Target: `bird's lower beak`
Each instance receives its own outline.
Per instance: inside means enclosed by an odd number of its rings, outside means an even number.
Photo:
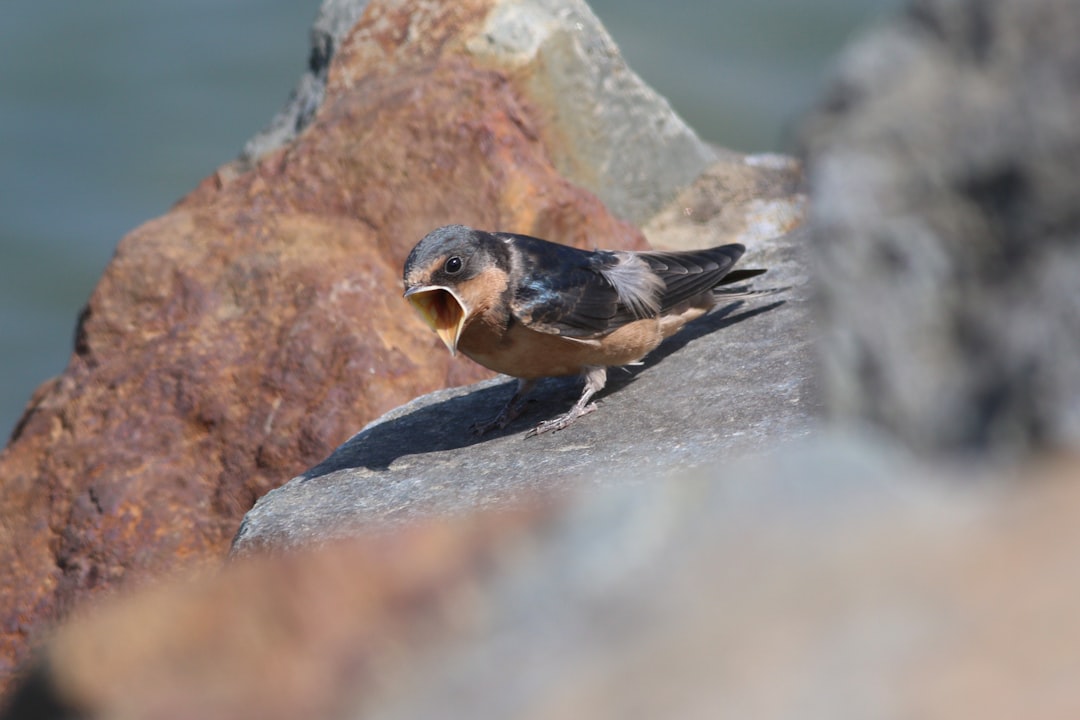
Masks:
[[[453,291],[443,286],[422,286],[411,288],[405,292],[405,297],[448,348],[452,355],[456,355],[457,345],[467,317],[466,307]]]

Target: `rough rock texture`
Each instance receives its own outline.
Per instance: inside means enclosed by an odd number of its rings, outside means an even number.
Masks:
[[[359,19],[367,5],[367,0],[323,0],[310,32],[311,48],[306,70],[301,77],[284,107],[265,128],[247,142],[240,159],[241,168],[250,166],[261,157],[284,146],[293,140],[309,125],[325,98],[326,82],[331,62],[340,44]]]
[[[704,143],[626,64],[606,30],[582,0],[533,0],[525,3],[472,0],[457,3],[375,2],[360,32],[349,37],[345,32],[368,3],[360,0],[326,0],[312,32],[313,49],[308,68],[286,106],[268,129],[252,140],[244,151],[248,161],[282,145],[304,129],[328,88],[327,60],[339,46],[342,53],[364,55],[366,68],[378,65],[393,68],[421,65],[451,53],[502,75],[530,106],[536,121],[530,129],[540,135],[557,170],[572,182],[595,193],[616,216],[640,224],[668,202],[676,190],[692,182],[719,153]],[[408,42],[371,43],[371,33],[408,38]],[[356,78],[346,72],[329,78],[330,93],[336,81],[352,87]]]
[[[617,216],[639,224],[651,216],[671,198],[672,190],[688,184],[715,158],[715,152],[693,133],[663,99],[628,68],[609,35],[582,0],[561,2],[544,1],[527,4],[504,2],[486,16],[482,31],[466,39],[466,49],[480,64],[509,69],[511,78],[543,112],[541,131],[554,149],[555,166],[570,179],[597,194]],[[568,113],[568,105],[578,109]]]
[[[789,232],[804,222],[807,214],[807,199],[804,193],[801,163],[793,158],[781,155],[743,155],[723,151],[720,159],[708,168],[689,186],[680,191],[676,198],[646,223],[642,229],[651,245],[667,249],[693,249],[702,247],[702,243],[737,242],[752,248]]]
[[[841,61],[838,81],[804,130],[813,205],[813,235],[821,278],[826,339],[822,345],[829,406],[836,416],[883,427],[918,449],[1021,455],[1040,448],[1080,444],[1080,194],[1080,5],[1068,0],[998,0],[994,2],[920,0],[895,22],[857,44]]]
[[[547,379],[535,390],[528,411],[499,435],[476,438],[469,425],[494,415],[514,390],[515,381],[505,379],[432,393],[391,411],[349,440],[323,462],[261,498],[248,513],[233,545],[236,554],[266,547],[294,546],[362,532],[373,526],[511,504],[522,498],[593,484],[600,478],[626,480],[684,467],[722,464],[731,457],[765,452],[780,441],[810,433],[818,413],[814,383],[813,324],[808,314],[805,232],[798,231],[756,242],[740,264],[770,269],[756,287],[788,287],[783,292],[729,306],[699,320],[658,348],[639,369],[612,370],[598,410],[563,431],[523,440],[524,432],[541,420],[565,411],[581,391],[577,378]],[[685,219],[697,232],[697,243],[724,241],[704,226]],[[678,235],[685,239],[692,234],[686,227]]]
[[[619,718],[634,717],[783,718],[1075,718],[1080,709],[1074,681],[1080,671],[1080,571],[1074,557],[1080,538],[1080,490],[1077,459],[1026,470],[1021,483],[1005,476],[948,475],[861,439],[820,437],[777,446],[767,458],[728,463],[664,479],[647,472],[642,483],[614,482],[601,492],[563,498],[563,507],[410,524],[392,532],[281,557],[243,558],[219,575],[125,598],[59,633],[6,717],[25,719],[33,705],[76,711],[84,718],[508,718]]]
[[[589,172],[628,198],[636,198],[643,177],[671,196],[678,188],[662,184],[698,172],[676,148],[697,142],[666,105],[636,82],[582,3],[421,2],[373,1],[349,34],[326,29],[329,38],[343,37],[326,69],[325,98],[294,142],[251,162],[226,165],[169,213],[124,237],[81,318],[75,352],[63,375],[39,389],[0,459],[0,687],[47,625],[95,593],[181,565],[223,555],[243,513],[265,491],[322,459],[366,421],[423,392],[476,379],[485,374],[465,360],[452,361],[400,298],[400,267],[407,251],[427,230],[448,222],[530,233],[581,246],[643,247],[641,232],[610,214],[597,197],[558,171],[588,131],[599,149],[628,141],[629,125],[648,120],[650,131],[632,135],[633,155],[648,161],[622,178],[606,165]],[[607,121],[578,128],[565,118],[591,116],[598,98],[559,86],[577,68],[592,82],[608,71],[616,81],[604,92],[625,92],[637,99],[598,96],[613,109]],[[545,20],[520,37],[502,32],[518,13]],[[536,74],[578,48],[546,81]],[[537,83],[558,93],[558,110],[542,105],[555,97],[534,90]],[[580,156],[581,177],[600,156]]]

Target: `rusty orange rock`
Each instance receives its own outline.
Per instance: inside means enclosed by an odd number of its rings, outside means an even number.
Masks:
[[[7,680],[43,631],[72,608],[117,585],[223,555],[241,517],[257,497],[319,460],[371,418],[423,392],[476,379],[486,372],[464,360],[452,360],[401,300],[400,267],[411,245],[434,226],[451,222],[536,234],[580,246],[643,247],[639,231],[610,214],[598,199],[557,172],[539,113],[512,78],[466,53],[460,40],[492,2],[419,4],[408,22],[423,23],[424,34],[401,34],[400,3],[373,3],[332,64],[326,98],[311,125],[290,145],[264,156],[251,168],[227,164],[164,216],[142,226],[123,239],[81,317],[74,354],[62,375],[38,389],[0,459],[0,684]]]

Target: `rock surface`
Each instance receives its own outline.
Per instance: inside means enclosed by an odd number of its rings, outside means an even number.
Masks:
[[[562,718],[690,717],[705,718],[1010,718],[1027,715],[1065,720],[1080,711],[1072,680],[1080,669],[1080,624],[1073,609],[1080,598],[1080,575],[1073,550],[1080,539],[1080,466],[1073,462],[1024,474],[1035,490],[996,487],[992,477],[951,477],[862,440],[833,442],[816,439],[812,445],[774,447],[771,457],[613,491],[577,502],[516,566],[491,580],[480,632],[414,667],[423,684],[393,697],[366,718]]]
[[[1066,0],[1001,0],[997,2],[918,1],[901,18],[856,45],[841,59],[838,82],[806,126],[807,169],[814,205],[815,256],[822,281],[823,349],[827,402],[834,415],[856,423],[870,422],[922,450],[1019,456],[1047,447],[1080,446],[1080,211],[1080,71],[1080,4]]]
[[[451,222],[529,233],[580,246],[644,247],[641,232],[609,212],[579,178],[591,177],[627,199],[638,198],[644,178],[667,198],[679,188],[662,184],[693,177],[708,154],[676,150],[701,146],[686,127],[623,66],[608,38],[580,1],[512,3],[493,0],[441,3],[373,1],[349,33],[340,30],[352,4],[333,3],[318,38],[330,39],[325,91],[302,131],[286,146],[223,167],[167,214],[124,237],[81,318],[75,352],[62,376],[39,388],[0,459],[0,687],[49,625],[96,594],[176,567],[223,555],[243,513],[267,490],[322,459],[356,429],[392,407],[433,389],[472,381],[487,374],[464,360],[452,361],[400,298],[401,263],[414,242],[435,226]],[[588,167],[630,136],[643,165]],[[609,70],[619,81],[597,97],[564,86],[579,71],[592,82]],[[606,121],[579,128],[567,118],[591,116],[599,99],[611,107]],[[544,19],[534,35],[516,36],[507,29],[533,15]],[[569,156],[579,159],[576,182],[559,169]],[[587,132],[600,154],[577,154]],[[533,86],[558,93],[558,111],[543,104],[553,99]],[[640,134],[642,117],[658,132]],[[566,52],[566,67],[552,65]]]
[[[87,619],[65,625],[42,653],[42,660],[8,706],[5,718],[71,717],[84,718],[338,718],[375,706],[382,696],[409,683],[404,661],[459,634],[472,623],[466,612],[479,578],[499,557],[499,548],[541,521],[544,513],[539,512],[469,518],[468,522],[416,524],[396,534],[367,537],[352,544],[228,565],[221,572],[197,574],[109,602]]]
[[[413,11],[416,4],[402,0],[376,3],[352,36],[346,32],[368,4],[365,0],[325,0],[312,32],[313,50],[309,66],[283,112],[246,147],[244,163],[276,148],[303,131],[327,91],[339,83],[352,87],[357,78],[350,73],[328,74],[328,59],[336,51],[364,56],[364,67],[384,66],[398,70],[452,55],[495,72],[511,84],[529,108],[534,122],[530,129],[540,136],[557,170],[570,181],[596,194],[616,216],[639,224],[656,213],[676,191],[692,182],[720,154],[701,140],[668,105],[627,66],[610,36],[583,0],[535,0],[525,3],[466,0],[456,3],[425,3],[422,12]],[[396,41],[371,43],[373,36],[394,37]]]
[[[325,98],[327,77],[332,60],[344,38],[360,18],[367,4],[367,0],[323,0],[310,32],[311,48],[306,68],[283,109],[279,111],[267,126],[246,143],[238,165],[243,168],[250,168],[259,158],[292,142],[311,122]]]
[[[745,156],[729,152],[721,152],[721,158],[706,170],[641,228],[653,247],[676,250],[693,249],[722,242],[736,242],[755,248],[789,232],[803,223],[807,215],[807,205],[801,164],[795,158],[770,154]]]
[[[490,512],[426,521],[296,554],[240,558],[215,577],[190,580],[123,598],[59,632],[6,718],[29,718],[28,707],[50,707],[85,718],[455,718],[796,717],[1043,718],[1067,720],[1080,712],[1074,681],[1080,666],[1080,575],[1074,553],[1080,538],[1080,466],[1075,459],[1027,469],[1022,477],[943,473],[858,437],[818,436],[809,441],[778,444],[765,456],[662,478],[647,472],[639,484],[624,481],[508,515]]]

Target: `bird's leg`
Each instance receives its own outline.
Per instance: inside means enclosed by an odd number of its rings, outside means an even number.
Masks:
[[[494,429],[502,429],[519,416],[524,408],[524,397],[533,387],[537,381],[533,379],[518,379],[518,385],[513,395],[496,417],[486,422],[477,422],[471,426],[471,431],[477,435],[482,435]]]
[[[574,422],[578,418],[597,410],[596,404],[590,401],[593,396],[605,386],[607,373],[605,367],[588,367],[583,374],[585,381],[585,386],[580,398],[569,411],[561,415],[541,423],[527,433],[526,438],[552,431],[562,430]]]

